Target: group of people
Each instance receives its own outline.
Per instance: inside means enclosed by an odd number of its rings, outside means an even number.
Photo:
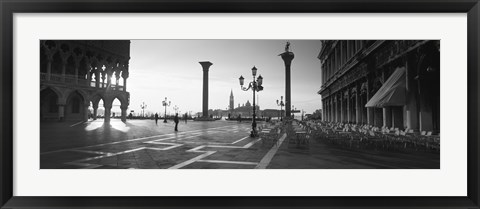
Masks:
[[[178,113],[176,113],[174,117],[174,121],[175,125],[174,131],[178,131],[178,126],[179,120]],[[158,125],[158,121],[159,117],[158,113],[155,113],[155,121],[156,125]],[[186,115],[185,114],[184,121],[185,119],[185,123],[187,123],[187,119],[188,119]],[[165,120],[166,122],[166,119]]]

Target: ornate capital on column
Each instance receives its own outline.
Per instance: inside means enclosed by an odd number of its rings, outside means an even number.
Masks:
[[[201,61],[203,62],[198,62],[202,65],[203,71],[208,71],[210,66],[214,64],[209,61]]]

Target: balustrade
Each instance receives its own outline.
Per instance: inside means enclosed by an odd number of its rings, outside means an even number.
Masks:
[[[77,78],[73,75],[66,75],[62,76],[61,74],[50,74],[50,79],[48,82],[47,77],[47,73],[40,73],[40,80],[43,82],[47,82],[65,84],[70,86],[72,85],[79,86],[83,86],[87,87],[96,88],[96,83],[93,79],[93,81],[88,81],[87,79],[81,78]],[[122,91],[124,90],[124,86],[121,85],[111,84],[109,89],[111,90]],[[106,86],[105,84],[103,88],[107,88],[107,84]],[[102,85],[100,85],[99,88],[102,88]],[[76,81],[78,81],[78,85],[77,83]]]

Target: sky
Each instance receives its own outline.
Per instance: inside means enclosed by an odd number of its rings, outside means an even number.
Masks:
[[[127,81],[127,90],[130,94],[130,102],[129,109],[138,113],[142,111],[140,105],[144,102],[147,106],[144,112],[153,112],[164,113],[162,102],[166,96],[171,105],[166,112],[174,112],[173,107],[177,106],[181,113],[192,111],[193,114],[202,111],[203,71],[199,61],[209,61],[213,63],[209,71],[209,109],[220,109],[225,110],[229,105],[230,92],[233,91],[235,107],[242,105],[248,101],[252,102],[253,95],[252,91],[241,91],[238,78],[242,75],[245,79],[246,85],[253,80],[251,69],[255,66],[258,70],[257,75],[262,75],[264,90],[256,93],[258,100],[261,109],[280,109],[276,102],[281,96],[285,96],[285,70],[284,63],[279,54],[284,52],[286,40],[132,40],[130,48],[129,77]],[[321,48],[320,40],[290,40],[290,49],[295,55],[291,68],[291,93],[292,103],[295,108],[310,113],[321,108],[321,96],[317,93],[321,85],[320,61],[317,57]]]

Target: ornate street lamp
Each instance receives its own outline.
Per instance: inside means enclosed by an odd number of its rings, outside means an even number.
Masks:
[[[279,100],[276,100],[277,105],[281,107],[280,114],[281,120],[279,121],[283,121],[283,114],[282,113],[283,109],[282,111],[283,106],[285,106],[284,102],[283,101],[283,96],[281,96],[281,99],[279,103]]]
[[[144,118],[145,117],[144,114],[144,109],[148,108],[147,107],[147,106],[143,101],[142,104],[140,106],[142,110],[142,117]]]
[[[263,82],[263,78],[261,75],[256,78],[257,68],[254,66],[252,70],[253,81],[248,84],[248,87],[244,87],[244,79],[242,75],[239,79],[239,80],[241,88],[243,91],[247,91],[252,88],[253,94],[253,113],[252,126],[252,130],[250,136],[253,137],[259,136],[258,135],[256,128],[256,115],[255,113],[256,109],[255,100],[255,92],[258,92],[263,90],[262,84]]]
[[[179,108],[175,105],[173,108],[175,111],[176,114]]]
[[[167,119],[166,116],[167,118],[166,114],[166,110],[167,106],[170,106],[171,105],[171,101],[167,101],[167,97],[166,96],[164,101],[162,101],[162,105],[165,107],[164,122],[165,123],[167,123]]]

